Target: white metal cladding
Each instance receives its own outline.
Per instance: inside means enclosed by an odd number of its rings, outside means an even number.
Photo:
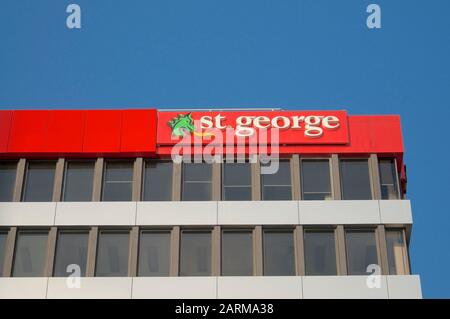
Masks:
[[[262,299],[282,298],[290,299],[327,298],[376,298],[387,299],[405,298],[418,299],[422,298],[419,275],[408,275],[406,276],[380,276],[380,287],[369,288],[366,283],[368,276],[326,276],[282,277],[140,277],[89,277],[81,278],[80,288],[69,288],[66,284],[67,278],[0,278],[0,299],[16,298],[57,299],[93,298],[98,299],[103,298],[130,299],[163,298],[186,299],[245,298],[249,296]]]
[[[376,224],[396,224],[407,225],[412,224],[410,200],[377,200],[355,201],[336,200],[338,201],[247,201],[243,202],[213,201],[191,202],[176,201],[162,202],[73,202],[39,203],[20,202],[8,203],[0,203],[0,226],[118,226],[187,225],[291,225]]]

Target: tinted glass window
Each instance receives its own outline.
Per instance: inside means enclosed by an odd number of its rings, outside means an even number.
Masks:
[[[291,187],[291,183],[290,162],[287,160],[283,160],[278,163],[279,167],[277,171],[273,174],[261,174],[262,194],[262,200],[289,200],[292,198]],[[265,164],[261,166],[269,166]]]
[[[342,198],[345,200],[368,200],[372,198],[371,191],[369,171],[368,162],[367,160],[355,160],[341,160],[340,163],[341,187],[342,187]]]
[[[332,200],[330,173],[330,167],[329,160],[302,160],[301,165],[302,196],[302,200]]]
[[[180,256],[180,276],[211,276],[211,231],[184,231],[181,233]]]
[[[212,190],[211,192],[212,185],[211,181],[212,177],[212,165],[207,163],[183,163],[183,175],[182,196],[182,200],[189,201],[202,201],[211,200]]]
[[[4,259],[6,247],[7,235],[8,235],[7,232],[0,232],[0,277],[1,277],[3,273],[3,269]]]
[[[264,246],[264,275],[269,276],[295,276],[295,264],[294,243],[292,231],[265,231],[263,240]]]
[[[58,235],[55,258],[54,271],[54,277],[66,277],[73,273],[73,269],[66,269],[70,265],[77,265],[81,270],[80,276],[85,276],[86,270],[88,239],[89,235],[88,232],[65,231],[61,231]]]
[[[14,185],[16,177],[16,168],[17,164],[12,162],[0,162],[0,202],[8,202],[13,200]]]
[[[407,264],[406,247],[402,230],[390,230],[386,232],[387,251],[388,257],[389,275],[407,275]]]
[[[170,254],[170,232],[154,232],[156,231],[148,232],[145,231],[141,233],[139,245],[139,259],[138,276],[169,276]]]
[[[382,199],[399,199],[398,187],[397,178],[396,172],[395,161],[390,159],[385,160],[384,158],[379,161],[379,169],[380,179],[381,193]]]
[[[223,177],[222,200],[234,200],[238,201],[247,200],[251,200],[251,189],[251,163],[223,163]]]
[[[253,275],[253,250],[252,231],[223,231],[222,236],[222,276],[249,276]]]
[[[26,175],[24,188],[23,195],[23,201],[30,202],[45,202],[52,201],[53,193],[55,166],[55,162],[30,162],[28,165]]]
[[[106,276],[113,277],[115,276],[124,277],[128,275],[129,239],[129,232],[125,231],[121,232],[117,231],[103,231],[99,234],[97,251],[96,270],[96,276]]]
[[[145,165],[144,179],[143,192],[143,200],[148,201],[170,201],[172,198],[172,174],[173,166],[171,162],[164,162],[148,161]]]
[[[347,230],[346,233],[347,268],[349,275],[366,275],[372,271],[367,272],[367,267],[372,264],[379,265],[378,261],[376,244],[375,235],[374,231]]]
[[[47,253],[47,248],[48,232],[43,232],[19,231],[17,237],[15,245],[13,272],[13,277],[37,277],[44,276],[44,270]]]
[[[133,169],[133,163],[126,161],[114,161],[110,162],[107,162],[104,176],[103,189],[103,201],[130,201],[132,198]]]
[[[91,201],[92,199],[93,180],[94,172],[94,162],[68,162],[66,167],[64,187],[64,196],[63,194],[64,201]]]
[[[310,230],[305,230],[304,235],[305,273],[310,276],[319,275],[323,276],[328,275],[337,275],[337,270],[335,246],[335,236],[333,230],[323,230],[318,231]]]

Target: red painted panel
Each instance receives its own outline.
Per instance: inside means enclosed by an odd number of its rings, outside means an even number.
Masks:
[[[7,151],[8,143],[9,139],[12,120],[13,111],[0,111],[0,153],[6,153]]]
[[[131,152],[152,153],[156,152],[156,116],[157,114],[155,109],[147,109],[145,110],[131,110],[123,111],[121,142],[121,152],[127,153]]]
[[[45,152],[54,153],[81,153],[83,150],[83,140],[85,121],[85,115],[86,111],[76,110],[62,110],[58,111],[51,111],[48,125],[47,144],[46,142]]]
[[[8,152],[13,153],[31,153],[42,152],[45,148],[50,111],[14,111],[8,147]]]
[[[86,118],[83,147],[83,152],[95,154],[102,153],[115,153],[120,151],[122,116],[122,110],[94,110],[86,112]]]

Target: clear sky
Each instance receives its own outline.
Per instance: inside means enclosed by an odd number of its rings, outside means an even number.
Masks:
[[[408,178],[408,196],[412,201],[414,221],[411,249],[412,271],[421,275],[424,297],[450,297],[450,276],[447,272],[450,261],[450,210],[448,206],[450,170],[445,166],[450,154],[449,132],[450,104],[450,1],[446,0],[227,0],[117,0],[111,1],[73,0],[0,0],[0,109],[71,108],[122,108],[281,107],[287,109],[347,109],[350,114],[401,114]],[[82,12],[82,29],[70,31],[66,26],[66,6],[71,3],[80,4]],[[371,3],[380,4],[382,12],[382,30],[369,30],[366,26],[366,7]]]

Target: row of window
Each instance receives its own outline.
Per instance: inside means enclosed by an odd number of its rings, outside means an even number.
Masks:
[[[327,159],[302,159],[300,163],[301,191],[302,200],[323,200],[334,199],[331,174],[331,161]],[[105,163],[103,175],[101,201],[132,201],[134,161],[112,160]],[[368,159],[340,159],[341,198],[347,200],[372,199],[372,190]],[[64,178],[61,201],[92,201],[95,161],[67,161],[64,172]],[[52,201],[55,176],[56,162],[36,161],[27,162],[22,194],[22,201]],[[173,163],[168,161],[145,161],[141,197],[143,201],[172,200]],[[212,165],[205,163],[186,163],[182,165],[181,200],[193,200],[204,201],[212,199]],[[252,200],[252,172],[250,163],[223,163],[222,168],[222,200]],[[261,200],[292,200],[292,176],[290,160],[281,160],[275,174],[261,174]],[[382,199],[400,199],[400,194],[395,159],[379,159],[379,177]],[[0,201],[12,201],[14,187],[16,176],[16,162],[2,162],[0,166]]]
[[[256,241],[254,229],[222,229],[220,243],[221,276],[251,276],[255,274],[254,267]],[[129,229],[101,229],[98,233],[95,264],[95,276],[129,276],[130,238],[132,234]],[[18,229],[16,237],[11,276],[18,277],[28,277],[43,276],[48,253],[49,231]],[[263,275],[268,276],[293,276],[297,274],[295,258],[297,253],[293,229],[263,229],[262,243],[263,259]],[[179,276],[212,276],[212,231],[208,229],[184,229],[180,231],[179,248]],[[336,235],[334,228],[313,229],[304,228],[303,243],[305,275],[338,275]],[[171,260],[171,229],[154,230],[141,229],[139,234],[137,276],[169,276]],[[68,276],[74,270],[68,265],[77,264],[80,268],[82,277],[86,275],[89,241],[89,230],[60,229],[58,232],[53,267],[53,276],[58,277]],[[380,264],[380,253],[374,229],[350,229],[345,229],[345,244],[347,268],[348,275],[366,275],[368,266],[372,264]],[[403,229],[388,229],[386,233],[388,271],[390,275],[407,274],[407,253]],[[7,232],[0,232],[0,274],[3,273],[2,269],[6,246]]]

